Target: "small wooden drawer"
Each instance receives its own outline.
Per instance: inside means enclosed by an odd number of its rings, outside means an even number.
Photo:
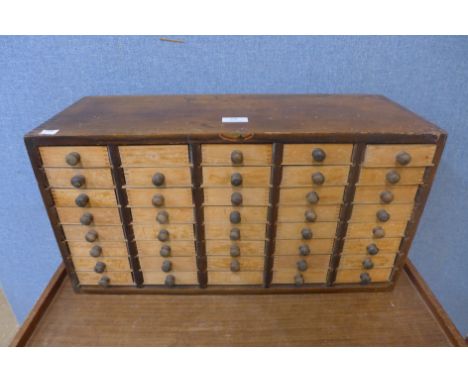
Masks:
[[[385,232],[385,238],[396,238],[403,237],[408,222],[403,221],[397,222],[389,222],[384,223],[363,223],[353,222],[349,223],[346,235],[347,238],[366,238],[373,239],[373,234],[372,232],[375,227],[382,227]]]
[[[407,144],[387,145],[381,144],[379,145],[367,145],[363,166],[368,167],[408,167],[431,166],[433,162],[433,158],[436,150],[436,145],[422,144]],[[409,163],[405,165],[401,165],[397,160],[398,154],[404,152],[410,155],[411,159]]]
[[[93,247],[97,245],[101,248],[101,254],[97,259],[111,257],[123,257],[127,258],[128,254],[126,243],[122,241],[107,242],[93,243],[89,243],[85,241],[71,241],[67,243],[68,247],[73,258],[74,257],[91,257],[90,252]]]
[[[151,271],[162,272],[162,266],[164,261],[169,261],[171,264],[171,272],[197,272],[196,257],[178,257],[174,258],[152,257],[143,257],[139,258],[141,270],[144,272]]]
[[[240,213],[241,223],[267,223],[267,217],[268,207],[264,206],[236,207],[220,206],[221,207],[205,206],[204,209],[204,217],[205,221],[212,222],[219,222],[226,223],[230,222],[230,217],[231,213],[235,211]]]
[[[244,187],[270,187],[270,174],[271,170],[270,167],[203,167],[203,187],[231,187],[231,177],[235,174],[240,174],[242,181],[242,185],[236,188],[241,189]]]
[[[123,241],[125,240],[122,226],[97,226],[91,227],[79,225],[71,225],[64,224],[62,227],[67,241],[87,241],[85,237],[89,231],[94,231],[98,233],[96,240],[91,243],[97,244],[103,241]]]
[[[363,239],[351,239],[349,238],[345,239],[343,248],[342,253],[347,255],[350,254],[367,254],[367,246],[370,244],[374,244],[379,248],[379,252],[388,253],[393,253],[398,251],[401,243],[401,238],[399,237],[397,238],[375,238],[371,239],[367,238]]]
[[[97,168],[93,169],[87,168],[78,168],[74,169],[62,168],[45,168],[47,179],[50,187],[59,188],[67,188],[84,190],[89,189],[104,189],[108,188],[110,189],[114,188],[114,185],[110,169],[104,168]],[[79,181],[83,184],[81,187],[74,187],[71,182],[73,177],[80,177]]]
[[[88,195],[89,201],[85,207],[117,207],[117,201],[116,196],[114,190],[83,190],[61,189],[53,189],[51,190],[56,207],[75,207],[79,208],[76,203],[76,199],[79,195],[84,194]]]
[[[83,168],[90,167],[88,168],[103,167],[109,167],[110,165],[108,152],[106,146],[99,146],[95,147],[87,146],[62,146],[46,147],[44,146],[39,148],[43,167]],[[67,163],[65,159],[69,153],[79,153],[79,160],[76,165],[72,166]]]
[[[270,188],[245,188],[239,189],[233,188],[229,189],[211,188],[206,188],[203,190],[204,194],[204,205],[223,206],[232,206],[231,197],[232,193],[239,192],[242,196],[242,206],[269,206],[269,198]]]
[[[155,195],[162,195],[164,199],[164,207],[193,207],[192,194],[192,190],[188,188],[173,188],[171,189],[128,189],[127,191],[129,207],[150,207],[154,208],[152,201]]]
[[[162,242],[155,240],[146,240],[144,241],[137,241],[136,243],[138,254],[140,258],[148,256],[153,256],[160,257],[160,251],[163,246],[170,246],[170,257],[188,257],[196,255],[195,247],[195,243],[192,241],[174,241]]]
[[[361,275],[366,273],[370,276],[371,282],[388,282],[393,268],[378,268],[376,269],[367,270],[349,269],[338,269],[335,284],[350,283],[361,283]]]
[[[330,255],[301,256],[300,256],[282,256],[274,255],[274,271],[289,270],[295,270],[301,273],[304,272],[299,271],[296,264],[300,261],[305,261],[308,267],[307,271],[311,270],[312,271],[322,269],[327,269],[328,271],[330,260]]]
[[[242,152],[243,161],[239,167],[243,166],[262,165],[270,165],[272,162],[272,145],[268,144],[204,144],[202,147],[202,165],[232,165],[231,154],[234,150]]]
[[[302,187],[307,186],[320,188],[326,186],[346,185],[348,180],[349,166],[283,166],[282,171],[281,187]],[[323,186],[315,185],[312,180],[312,174],[322,174],[324,178]]]
[[[332,238],[328,238],[322,239],[318,238],[314,238],[310,240],[299,240],[301,239],[293,240],[276,240],[275,249],[275,256],[279,255],[284,256],[294,256],[299,255],[299,247],[302,245],[306,245],[309,247],[311,256],[312,255],[331,254],[333,249],[334,239]]]
[[[257,256],[263,256],[265,251],[265,241],[250,241],[242,240],[235,243],[229,240],[207,240],[205,244],[206,248],[206,253],[208,257],[213,256],[226,256],[230,255],[230,249],[233,244],[237,245],[240,250],[240,257]]]
[[[393,171],[397,172],[400,177],[399,181],[392,186],[408,185],[417,185],[423,183],[423,179],[425,168],[419,167],[414,168],[362,168],[359,177],[358,186],[369,185],[374,185],[391,186],[393,185],[387,181],[386,177],[389,172]]]
[[[157,221],[156,218],[159,213],[164,211],[168,214],[169,223],[194,223],[194,213],[193,208],[189,207],[172,208],[144,208],[134,207],[131,208],[132,218],[134,224],[151,224]]]
[[[197,273],[193,272],[173,272],[169,273],[150,271],[144,271],[143,273],[144,285],[164,285],[167,277],[169,274],[175,278],[175,285],[198,285]]]
[[[249,271],[263,271],[265,266],[265,257],[245,257],[241,256],[236,258],[232,258],[228,256],[219,256],[209,257],[207,264],[207,271],[222,271],[231,272],[230,270],[231,262],[238,261],[240,265],[240,272]]]
[[[342,185],[337,187],[320,187],[316,188],[312,187],[302,188],[281,188],[280,190],[279,203],[283,205],[311,206],[307,199],[307,195],[314,190],[319,195],[319,201],[313,205],[336,204],[341,204],[343,200],[344,187]]]
[[[323,205],[319,206],[302,207],[288,206],[280,206],[278,210],[278,222],[306,222],[305,213],[308,212],[313,212],[316,217],[316,222],[326,222],[337,221],[339,217],[340,207],[339,205]]]
[[[366,255],[343,255],[340,260],[339,267],[341,269],[364,269],[363,264],[364,261],[371,261],[373,265],[372,269],[379,268],[389,268],[393,267],[395,261],[396,253],[390,254],[380,253],[374,256]]]
[[[80,285],[89,285],[98,286],[100,281],[104,276],[108,278],[110,286],[115,285],[133,285],[134,283],[130,272],[105,272],[100,274],[93,272],[76,272]]]
[[[138,146],[120,146],[119,148],[122,165],[124,168],[129,167],[155,167],[159,166],[178,167],[186,167],[190,165],[188,147],[187,145],[154,145],[148,146],[140,145]]]
[[[246,223],[236,224],[222,224],[210,222],[205,222],[205,238],[208,240],[225,240],[230,238],[230,233],[231,229],[240,229],[240,240],[234,241],[232,242],[239,242],[245,240],[259,240],[264,241],[266,233],[266,224],[250,224]]]
[[[242,271],[238,272],[224,271],[212,271],[208,273],[208,285],[263,285],[263,272],[255,271]]]
[[[351,155],[353,148],[353,144],[285,144],[283,154],[283,165],[308,165],[312,164],[317,165],[323,164],[328,165],[332,165],[347,164],[351,163]],[[323,150],[325,154],[325,159],[321,162],[316,161],[313,159],[312,152],[317,149]]]
[[[94,272],[94,269],[97,263],[100,262],[105,264],[105,271],[109,272],[130,271],[130,266],[128,258],[120,257],[114,257],[98,258],[94,258],[87,256],[89,257],[72,257],[74,267],[76,271],[90,271]]]
[[[121,225],[121,221],[119,211],[117,208],[89,208],[67,207],[58,207],[56,208],[59,219],[62,224],[80,224],[81,217],[85,214],[92,214],[92,222],[88,227],[103,225]]]
[[[393,199],[390,204],[409,203],[413,203],[415,199],[416,193],[418,189],[418,186],[391,186],[387,185],[385,186],[358,186],[355,193],[354,202],[356,204],[373,204],[382,203],[381,196],[380,198],[381,193],[385,191],[389,192],[393,195]]]
[[[311,229],[314,238],[334,238],[336,234],[337,226],[337,222],[325,222],[321,223],[277,223],[277,231],[276,235],[278,239],[301,239],[301,231],[306,228]]]
[[[358,204],[353,206],[352,213],[350,221],[361,222],[366,221],[372,221],[378,224],[380,223],[377,217],[377,212],[383,210],[387,212],[390,216],[389,221],[407,221],[410,219],[414,206],[410,204],[380,205],[380,204]]]
[[[318,270],[308,270],[305,272],[298,272],[293,270],[275,271],[274,270],[273,275],[272,284],[295,284],[295,280],[297,275],[301,275],[305,284],[321,284],[326,283],[328,271],[328,269],[320,269]]]
[[[135,236],[135,240],[156,240],[158,235],[161,230],[167,230],[169,233],[169,239],[167,242],[176,240],[187,241],[194,241],[194,228],[193,224],[172,224],[160,225],[154,224],[152,225],[133,225],[133,229]]]
[[[191,169],[188,167],[163,167],[159,168],[124,168],[124,172],[126,185],[127,188],[137,187],[156,188],[154,189],[173,187],[191,187],[192,183],[191,178]],[[155,186],[152,180],[153,176],[158,173],[164,175],[164,183],[160,186]]]

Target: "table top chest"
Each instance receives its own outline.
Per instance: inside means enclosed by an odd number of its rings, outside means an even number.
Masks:
[[[259,293],[390,289],[394,284],[407,256],[445,144],[447,133],[382,96],[256,95],[193,96],[86,97],[26,135],[25,140],[30,158],[65,265],[76,290],[95,292],[213,293],[232,292]]]

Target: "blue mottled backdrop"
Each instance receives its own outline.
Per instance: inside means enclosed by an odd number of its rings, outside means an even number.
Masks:
[[[215,93],[377,93],[386,95],[447,130],[449,134],[448,144],[415,241],[410,256],[462,333],[468,335],[468,150],[468,37],[203,37],[179,37],[184,43],[163,42],[157,37],[0,37],[0,199],[2,204],[0,222],[0,280],[19,320],[23,321],[60,261],[59,255],[22,141],[22,135],[84,95]]]

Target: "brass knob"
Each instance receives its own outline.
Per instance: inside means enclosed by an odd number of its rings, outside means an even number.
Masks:
[[[167,275],[164,282],[165,286],[170,287],[176,286],[175,285],[176,279],[175,281],[175,276],[171,275]]]
[[[238,245],[234,244],[230,246],[230,256],[233,257],[239,257],[240,255],[240,247]]]
[[[294,284],[297,286],[302,286],[304,283],[304,279],[302,275],[300,274],[296,274],[294,278]]]
[[[91,257],[97,258],[97,257],[101,256],[102,252],[102,247],[98,246],[100,245],[96,245],[92,247],[89,253]]]
[[[317,216],[315,212],[311,210],[306,210],[304,216],[305,214],[305,220],[308,222],[315,222],[317,218]]]
[[[171,247],[168,245],[163,245],[160,249],[160,256],[165,257],[169,257],[171,254]]]
[[[302,272],[306,271],[308,268],[308,264],[306,260],[302,259],[296,263],[296,265],[298,270]]]
[[[376,227],[372,229],[373,237],[378,238],[383,238],[385,235],[385,230],[381,227]]]
[[[243,181],[242,176],[240,173],[235,173],[231,175],[231,185],[234,186],[241,186]]]
[[[394,170],[390,170],[386,175],[386,179],[389,183],[394,184],[398,183],[400,180],[400,176],[398,172]]]
[[[360,275],[361,284],[365,285],[370,283],[371,282],[371,278],[369,274],[366,272],[362,273]]]
[[[98,283],[100,286],[105,287],[109,286],[110,282],[110,278],[107,276],[102,276],[98,282]]]
[[[152,177],[152,183],[156,186],[160,186],[164,185],[165,179],[165,178],[164,174],[157,172],[159,173],[155,173]]]
[[[308,202],[308,203],[312,204],[316,204],[319,200],[319,196],[318,195],[315,191],[312,191],[307,194],[306,198]]]
[[[172,269],[172,262],[169,260],[164,260],[161,267],[161,270],[166,273],[171,271]]]
[[[308,240],[312,239],[313,235],[311,229],[307,228],[303,228],[301,231],[301,235],[304,240]]]
[[[84,213],[80,218],[80,223],[83,225],[90,225],[93,221],[93,215],[90,213]]]
[[[306,256],[310,255],[310,248],[307,244],[303,244],[299,246],[299,255],[304,256]]]
[[[234,164],[239,165],[243,163],[243,153],[239,150],[233,150],[231,153],[231,162]]]
[[[241,222],[241,215],[239,211],[232,211],[230,214],[229,218],[231,223],[233,224],[237,224]]]
[[[233,259],[231,262],[230,267],[231,272],[236,272],[240,271],[240,264],[238,260]]]
[[[95,264],[94,271],[97,273],[102,273],[104,272],[106,268],[106,264],[103,262],[98,262]]]
[[[80,188],[84,186],[86,182],[86,180],[84,176],[82,175],[76,175],[72,177],[70,181],[71,185],[76,188]]]
[[[313,183],[317,185],[321,185],[325,182],[325,178],[323,174],[321,172],[317,172],[313,174],[312,174],[311,178]]]
[[[398,153],[396,156],[396,161],[401,165],[406,165],[410,163],[412,158],[411,159],[411,155],[408,153],[403,151],[403,152]]]
[[[230,240],[240,240],[240,230],[237,228],[232,228],[230,231]]]
[[[236,206],[240,206],[242,204],[243,200],[242,194],[239,192],[233,192],[231,196],[231,201],[232,205]]]
[[[364,269],[371,269],[375,266],[374,265],[371,259],[367,258],[364,261],[363,259],[362,265]]]
[[[379,249],[376,244],[372,243],[373,244],[370,244],[366,247],[368,254],[372,255],[376,255],[379,251]]]
[[[160,207],[164,205],[164,196],[160,194],[155,194],[152,199],[152,202],[153,206],[158,207]]]
[[[93,230],[89,230],[85,235],[85,240],[89,242],[93,242],[97,240],[98,239],[98,235],[97,231]]]
[[[86,207],[89,202],[89,196],[83,193],[78,195],[75,200],[75,204],[80,207]]]
[[[325,151],[319,148],[317,148],[312,151],[312,157],[314,161],[318,162],[322,162],[325,160],[326,156],[326,155]]]
[[[169,221],[169,215],[167,211],[160,211],[157,213],[156,220],[161,224],[167,224]]]
[[[67,154],[65,158],[66,163],[71,166],[76,166],[80,161],[80,154],[76,152],[72,152],[68,154]]]
[[[386,210],[382,209],[378,211],[377,211],[376,215],[377,219],[381,222],[386,222],[390,219],[390,215]]]
[[[380,193],[380,199],[383,203],[388,204],[392,202],[394,198],[394,196],[392,192],[390,191],[384,191]]]
[[[163,230],[160,230],[157,236],[158,240],[164,242],[169,240],[169,231],[165,229],[161,229]]]

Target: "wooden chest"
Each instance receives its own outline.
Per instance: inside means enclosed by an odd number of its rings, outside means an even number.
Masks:
[[[26,135],[25,142],[39,186],[62,256],[76,291],[99,292],[220,293],[224,292],[261,293],[391,289],[396,281],[407,256],[445,144],[446,132],[382,96],[329,95],[207,95],[190,96],[86,97]]]

